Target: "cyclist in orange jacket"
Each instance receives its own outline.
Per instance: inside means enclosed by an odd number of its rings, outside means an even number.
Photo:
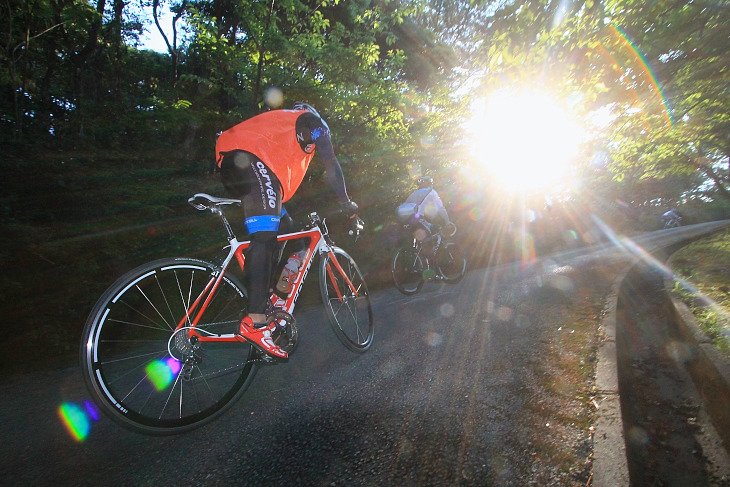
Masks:
[[[348,196],[341,166],[335,155],[328,126],[313,107],[303,102],[296,102],[291,110],[274,110],[263,113],[238,124],[220,134],[216,143],[216,155],[223,185],[232,197],[241,198],[245,216],[245,223],[251,242],[246,255],[249,274],[249,315],[244,317],[239,327],[238,340],[249,342],[271,356],[286,359],[289,355],[274,343],[271,334],[275,325],[267,322],[266,312],[269,304],[269,292],[276,238],[284,212],[281,205],[292,197],[300,186],[316,150],[325,167],[327,180],[334,190],[345,213],[353,217],[359,208]]]

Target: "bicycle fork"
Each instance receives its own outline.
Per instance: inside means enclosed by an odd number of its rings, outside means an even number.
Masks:
[[[358,296],[358,291],[342,268],[334,253],[330,250],[328,251],[329,259],[326,265],[326,269],[340,303],[344,301],[345,297],[343,294],[343,290],[341,290],[332,267],[332,263],[352,292],[352,297],[357,298]]]

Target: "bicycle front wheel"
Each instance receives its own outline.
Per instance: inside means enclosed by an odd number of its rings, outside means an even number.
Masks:
[[[422,287],[424,282],[423,273],[424,272],[422,260],[415,248],[411,247],[403,247],[398,250],[394,257],[392,265],[392,278],[397,289],[403,294],[410,295],[417,293]]]
[[[443,245],[439,251],[437,261],[437,267],[446,282],[451,283],[455,283],[461,280],[465,274],[466,268],[466,258],[454,242],[448,242]]]
[[[100,406],[111,418],[127,428],[146,434],[176,434],[195,428],[215,418],[243,394],[254,377],[256,353],[247,343],[216,341],[200,341],[190,337],[187,327],[175,332],[178,323],[187,319],[191,307],[221,271],[215,265],[198,260],[169,258],[149,263],[127,273],[108,289],[96,304],[87,320],[81,343],[81,360],[84,378],[90,391]],[[246,312],[247,295],[243,286],[232,277],[225,276],[196,326],[201,335],[233,334]]]
[[[374,333],[372,312],[369,293],[362,274],[354,260],[342,249],[335,247],[331,253],[323,254],[320,260],[320,291],[330,323],[338,339],[350,350],[357,352],[364,352],[371,346]]]

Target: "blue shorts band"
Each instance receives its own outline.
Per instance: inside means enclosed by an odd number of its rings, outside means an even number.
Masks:
[[[246,228],[249,234],[262,231],[278,231],[281,217],[272,215],[262,215],[260,216],[254,216],[245,219]]]

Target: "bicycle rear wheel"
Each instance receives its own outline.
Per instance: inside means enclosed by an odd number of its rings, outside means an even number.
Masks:
[[[412,247],[403,247],[398,250],[394,257],[392,265],[392,278],[397,289],[402,293],[407,295],[411,295],[419,292],[422,287],[424,282],[423,273],[423,263],[416,249]]]
[[[459,282],[465,274],[466,268],[466,259],[463,254],[453,241],[444,244],[438,252],[437,265],[438,269],[446,282],[451,283]]]
[[[364,352],[371,346],[374,334],[373,320],[369,294],[363,276],[354,260],[342,249],[334,247],[331,254],[322,254],[320,261],[320,291],[330,323],[338,339],[350,350],[357,352]],[[333,261],[333,255],[345,275],[342,275]],[[345,277],[352,283],[354,291],[349,285]]]
[[[184,328],[174,334],[176,327],[205,288],[221,271],[213,265],[199,260],[169,258],[145,264],[124,275],[105,292],[96,304],[86,322],[81,345],[82,372],[89,390],[105,413],[125,427],[146,434],[176,434],[195,428],[215,418],[243,394],[255,375],[257,354],[250,345],[237,342],[212,342],[190,339]],[[200,320],[197,328],[201,334],[234,334],[246,311],[247,295],[244,288],[235,278],[225,276]]]

